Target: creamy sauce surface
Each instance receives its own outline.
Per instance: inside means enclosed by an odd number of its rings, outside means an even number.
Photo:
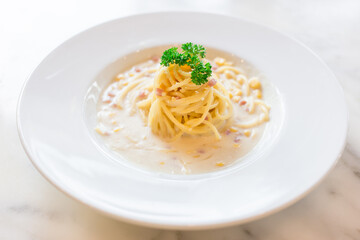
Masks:
[[[253,149],[262,136],[267,122],[265,122],[253,127],[244,128],[236,127],[235,123],[251,122],[262,116],[261,108],[253,106],[255,100],[262,100],[262,87],[245,85],[236,90],[226,79],[232,78],[240,79],[239,74],[226,71],[217,74],[219,78],[226,88],[230,89],[234,111],[234,116],[230,126],[221,132],[222,140],[216,140],[215,136],[210,135],[204,136],[191,136],[185,135],[173,142],[167,142],[152,133],[136,106],[137,100],[148,96],[147,90],[134,88],[124,94],[123,87],[129,84],[138,74],[142,74],[146,81],[153,81],[156,73],[154,69],[160,67],[159,58],[164,47],[151,50],[152,55],[145,57],[143,62],[134,65],[123,69],[101,93],[97,106],[97,123],[96,130],[108,148],[126,160],[141,168],[152,171],[174,174],[195,174],[218,170],[234,164]],[[241,69],[242,73],[250,84],[254,78],[262,83],[262,78],[255,68],[241,59],[217,50],[208,49],[207,59],[211,62],[215,73],[217,68],[228,65]],[[121,109],[116,103],[122,97],[122,105]],[[152,54],[158,52],[157,56]]]

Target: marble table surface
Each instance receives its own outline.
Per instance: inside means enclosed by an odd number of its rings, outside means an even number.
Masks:
[[[191,0],[176,1],[156,0],[151,1],[141,0],[128,1],[114,0],[93,1],[89,0],[67,0],[57,1],[35,0],[30,1],[16,0],[0,2],[0,239],[64,239],[71,240],[114,239],[141,240],[186,239],[277,239],[312,239],[316,240],[349,239],[360,239],[360,0],[310,0],[300,1],[276,0],[272,1],[250,0],[241,1],[229,0],[218,1],[214,0],[201,1]],[[198,231],[175,231],[146,228],[114,220],[71,199],[46,181],[34,168],[22,149],[17,133],[16,124],[16,105],[21,86],[26,78],[46,54],[62,42],[78,32],[99,23],[119,17],[144,12],[167,10],[193,10],[227,14],[237,16],[270,26],[286,33],[302,41],[320,55],[335,73],[344,89],[349,110],[349,129],[346,148],[337,165],[319,186],[307,196],[289,208],[260,220],[242,225],[227,228]]]

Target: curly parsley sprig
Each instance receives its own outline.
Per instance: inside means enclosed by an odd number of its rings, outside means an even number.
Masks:
[[[191,79],[194,84],[199,85],[203,84],[207,82],[212,73],[212,67],[210,63],[204,64],[202,60],[206,55],[206,49],[202,45],[194,44],[190,42],[182,44],[182,54],[177,51],[178,47],[173,47],[164,51],[161,60],[160,64],[164,66],[168,66],[171,64],[176,64],[180,66],[186,65],[190,66],[192,70],[191,75]]]

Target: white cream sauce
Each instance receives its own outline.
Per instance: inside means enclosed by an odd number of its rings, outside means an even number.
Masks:
[[[173,174],[195,174],[218,170],[234,164],[252,150],[262,136],[266,123],[248,129],[228,128],[221,133],[222,139],[217,141],[215,136],[184,136],[174,142],[167,142],[153,134],[141,117],[140,112],[135,106],[135,102],[142,93],[138,90],[131,90],[124,98],[122,108],[116,106],[116,100],[122,93],[119,85],[150,69],[156,69],[159,65],[158,58],[154,57],[129,68],[121,73],[120,80],[115,78],[101,94],[97,106],[97,125],[95,129],[101,136],[106,145],[116,153],[141,168],[157,172],[163,172]],[[250,96],[233,97],[234,113],[233,123],[248,122],[260,117],[263,113],[258,107],[253,113],[249,113],[250,104],[254,99],[258,99],[259,90],[250,89]],[[214,59],[217,55],[233,62],[233,66],[241,68],[248,79],[259,76],[258,72],[249,64],[238,58],[216,50],[208,49],[207,59]],[[147,81],[153,81],[155,72],[145,74]],[[219,75],[223,83],[227,87],[225,72]],[[159,57],[164,47],[158,53]],[[241,101],[247,101],[242,106]],[[213,66],[217,65],[211,60]],[[246,92],[245,88],[241,90]]]

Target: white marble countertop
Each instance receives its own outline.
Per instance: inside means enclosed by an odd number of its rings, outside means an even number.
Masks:
[[[170,239],[277,239],[314,239],[318,240],[345,239],[360,239],[360,0],[307,0],[299,2],[286,0],[262,1],[211,0],[203,1],[188,0],[178,1],[155,1],[137,0],[131,1],[109,0],[98,1],[80,0],[68,0],[56,1],[36,0],[30,1],[19,0],[15,1],[3,1],[0,6],[0,239],[75,239],[79,240],[106,239],[151,239],[155,240]],[[335,73],[344,89],[349,109],[350,124],[346,149],[336,167],[317,188],[304,198],[292,206],[278,213],[254,222],[228,228],[200,231],[172,231],[146,228],[117,221],[103,215],[71,199],[51,185],[34,169],[21,147],[16,128],[16,105],[21,86],[26,78],[46,54],[62,42],[78,32],[99,23],[122,16],[144,12],[165,10],[191,10],[222,13],[241,17],[276,28],[302,41],[320,55]]]

